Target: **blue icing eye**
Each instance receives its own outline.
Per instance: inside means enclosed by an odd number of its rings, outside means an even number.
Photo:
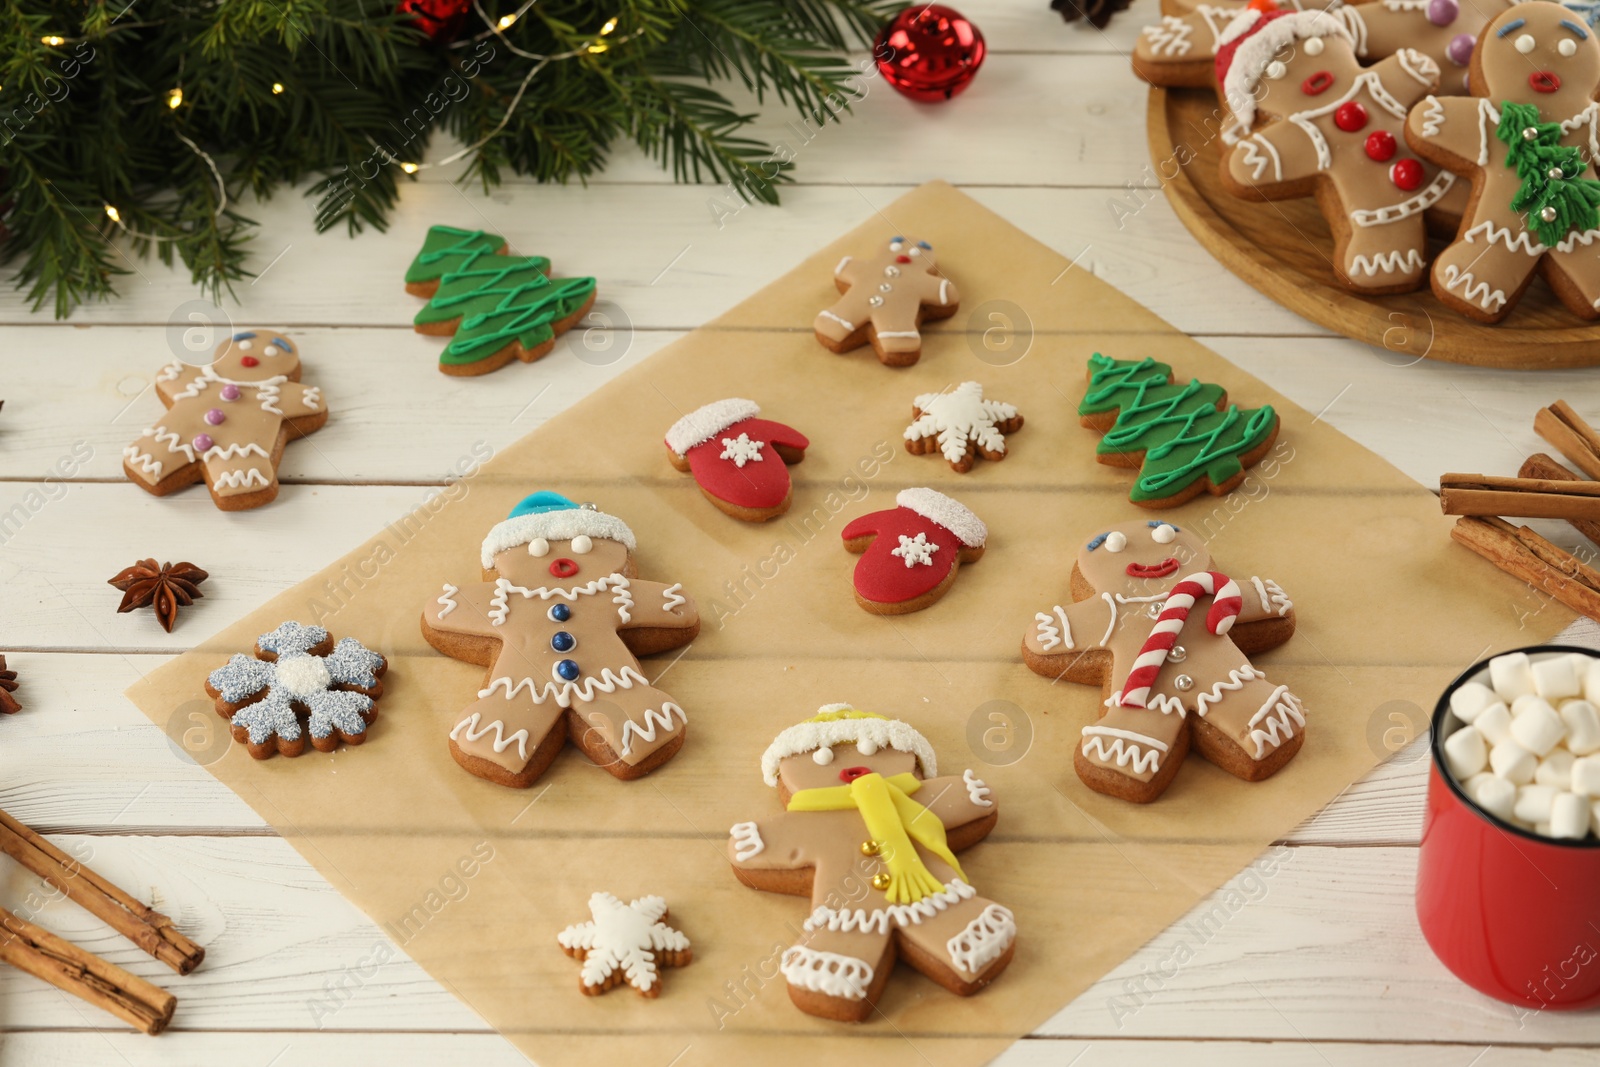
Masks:
[[[232,341],[240,341],[254,339],[257,335],[253,332],[240,332],[242,333],[237,333],[232,336]]]
[[[891,240],[897,242],[905,240],[902,235],[896,235],[891,238]]]
[[[1158,520],[1147,521],[1147,528],[1155,529],[1163,525],[1170,525],[1174,531],[1181,532],[1181,527],[1178,527],[1174,524],[1168,523]]]
[[[274,337],[271,343],[286,351],[292,352],[293,348],[291,344],[284,339],[278,337]]]
[[[570,619],[572,613],[571,609],[568,605],[559,603],[552,606],[547,613],[547,617],[551,620],[557,622],[564,622]]]
[[[926,250],[932,250],[932,245],[925,241],[917,241],[918,246]]]
[[[578,645],[575,638],[571,633],[564,631],[557,631],[550,640],[551,649],[558,652],[569,652]]]
[[[1098,534],[1087,543],[1087,549],[1090,551],[1097,549],[1101,546],[1109,535],[1109,532]]]
[[[581,669],[575,661],[570,659],[565,659],[558,662],[555,668],[556,673],[563,679],[567,681],[575,681],[581,676]]]

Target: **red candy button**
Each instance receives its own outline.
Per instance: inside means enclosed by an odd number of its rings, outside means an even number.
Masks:
[[[256,357],[247,355],[240,358],[241,365],[245,367],[256,367],[259,363],[259,359]]]
[[[1398,188],[1404,191],[1412,191],[1418,189],[1422,184],[1425,176],[1422,164],[1417,159],[1405,158],[1394,163],[1390,169],[1390,179]]]
[[[1330,71],[1318,71],[1306,78],[1302,83],[1301,90],[1303,94],[1311,96],[1319,95],[1324,92],[1334,84],[1334,78]]]
[[[1365,142],[1365,151],[1370,159],[1380,162],[1388,161],[1396,154],[1397,144],[1395,137],[1387,131],[1379,130],[1369,135]]]
[[[1347,132],[1357,132],[1368,124],[1368,115],[1364,106],[1355,101],[1348,101],[1340,106],[1335,112],[1334,119],[1336,126],[1341,130]]]

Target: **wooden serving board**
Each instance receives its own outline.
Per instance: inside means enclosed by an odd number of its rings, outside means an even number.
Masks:
[[[1260,203],[1238,199],[1223,188],[1219,178],[1221,148],[1217,99],[1210,90],[1151,88],[1148,107],[1148,146],[1168,200],[1187,229],[1229,270],[1283,306],[1317,324],[1401,356],[1513,369],[1559,369],[1600,365],[1600,324],[1580,322],[1564,307],[1542,281],[1535,280],[1509,317],[1496,326],[1472,321],[1441,305],[1427,288],[1408,294],[1372,297],[1353,294],[1338,284],[1328,256],[1333,244],[1329,228],[1313,198]]]

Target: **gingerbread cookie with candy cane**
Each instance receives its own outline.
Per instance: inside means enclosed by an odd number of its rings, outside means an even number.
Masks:
[[[219,345],[211,363],[200,367],[175,360],[155,376],[156,394],[169,411],[123,451],[125,472],[130,481],[156,496],[163,496],[204,480],[217,507],[227,511],[248,510],[268,503],[278,495],[278,467],[288,440],[311,434],[323,426],[328,416],[319,388],[300,384],[301,366],[296,347],[277,333],[238,332]]]
[[[672,424],[664,438],[671,464],[679,471],[691,473],[704,496],[722,512],[746,522],[768,521],[788,511],[793,497],[788,466],[802,461],[810,440],[786,424],[759,418],[760,406],[743,398],[729,398],[700,407]]]
[[[852,520],[840,531],[846,551],[861,555],[852,575],[857,603],[870,613],[885,615],[909,614],[932,605],[951,588],[960,565],[981,559],[987,537],[987,526],[970,509],[944,494],[925,487],[902,490],[896,497],[896,508],[877,511]]]
[[[699,633],[699,611],[680,585],[640,581],[636,576],[634,534],[622,520],[549,491],[526,496],[486,537],[480,554],[485,582],[444,584],[442,594],[426,603],[421,620],[424,639],[447,656],[488,667],[484,686],[449,731],[451,756],[470,773],[502,785],[525,789],[549,767],[568,740],[616,778],[638,779],[668,761],[683,746],[687,715],[668,694],[651,686],[636,657],[674,649],[692,642]]]
[[[994,980],[1012,960],[1017,930],[1012,911],[977,894],[956,854],[984,839],[998,822],[995,793],[971,770],[939,778],[932,744],[909,724],[836,703],[779,734],[761,757],[765,783],[778,788],[783,814],[734,824],[726,852],[738,880],[754,889],[810,897],[811,910],[796,944],[782,952],[779,968],[794,1004],[808,1014],[839,1021],[862,1021],[870,1016],[899,958],[954,994],[972,995]]]
[[[1023,659],[1030,669],[1046,677],[1102,687],[1106,697],[1097,721],[1085,727],[1073,761],[1079,777],[1092,790],[1142,804],[1156,799],[1168,788],[1192,744],[1210,761],[1245,781],[1260,781],[1279,771],[1299,750],[1305,737],[1305,708],[1286,686],[1273,684],[1248,658],[1289,641],[1295,630],[1294,605],[1274,581],[1258,577],[1236,580],[1217,570],[1203,538],[1164,521],[1123,522],[1096,535],[1079,551],[1070,582],[1072,604],[1056,603],[1037,613],[1022,642]],[[1204,598],[1212,601],[1205,611],[1195,608]]]
[[[1290,0],[1275,6],[1280,10],[1322,10],[1345,25],[1355,46],[1355,55],[1364,63],[1372,63],[1410,48],[1430,58],[1441,68],[1441,95],[1466,94],[1466,73],[1477,37],[1489,21],[1516,0],[1478,0],[1466,5],[1454,0],[1363,0],[1354,4],[1342,4],[1337,0]],[[1251,3],[1198,4],[1189,13],[1164,15],[1159,23],[1143,28],[1132,55],[1133,72],[1150,84],[1168,87],[1212,88],[1216,85],[1214,64],[1219,39],[1232,20],[1247,7],[1263,8],[1262,0]]]
[[[1231,193],[1247,199],[1272,200],[1315,196],[1335,239],[1332,266],[1339,281],[1350,290],[1370,294],[1405,292],[1422,285],[1427,263],[1423,212],[1438,202],[1454,184],[1454,176],[1421,162],[1404,148],[1403,129],[1408,107],[1439,86],[1438,64],[1420,52],[1403,48],[1369,68],[1361,68],[1348,27],[1328,12],[1260,12],[1247,9],[1218,38],[1217,77],[1234,118],[1237,143],[1222,157],[1221,180]],[[1257,128],[1258,113],[1274,120]]]
[[[1405,136],[1416,153],[1472,181],[1471,197],[1456,240],[1437,255],[1431,274],[1432,290],[1441,302],[1472,319],[1492,323],[1508,316],[1538,272],[1570,311],[1584,319],[1600,318],[1600,257],[1593,245],[1600,232],[1600,183],[1584,175],[1600,152],[1600,43],[1578,14],[1560,5],[1532,0],[1499,15],[1487,28],[1470,68],[1473,99],[1428,98],[1410,113]]]
[[[921,354],[921,325],[926,321],[948,318],[957,312],[960,300],[955,285],[939,273],[931,243],[903,236],[893,236],[881,253],[866,258],[844,257],[835,268],[833,281],[843,296],[829,308],[818,313],[813,326],[818,341],[832,352],[845,353],[870,342],[881,363],[890,366],[915,365]]]

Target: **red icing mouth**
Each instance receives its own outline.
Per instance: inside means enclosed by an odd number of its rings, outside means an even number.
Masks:
[[[897,255],[896,262],[901,263],[910,263],[911,261],[910,257],[906,255]]]
[[[872,772],[870,768],[863,766],[852,766],[841,770],[838,775],[841,781],[847,784],[851,783],[855,780]]]
[[[1529,85],[1534,91],[1546,94],[1556,92],[1561,86],[1561,78],[1553,72],[1545,71],[1536,71],[1529,76]]]
[[[580,569],[578,564],[570,558],[562,557],[551,562],[549,566],[549,573],[558,578],[569,578],[578,574]]]
[[[1334,83],[1335,79],[1331,72],[1325,70],[1315,72],[1304,80],[1301,87],[1303,94],[1311,96],[1319,95],[1331,87]]]
[[[259,359],[256,357],[247,355],[240,358],[241,365],[245,367],[256,367],[259,363]]]
[[[1136,562],[1128,564],[1124,571],[1130,576],[1136,578],[1163,578],[1171,575],[1177,571],[1182,564],[1174,557],[1169,557],[1158,563],[1149,565],[1141,564]]]

